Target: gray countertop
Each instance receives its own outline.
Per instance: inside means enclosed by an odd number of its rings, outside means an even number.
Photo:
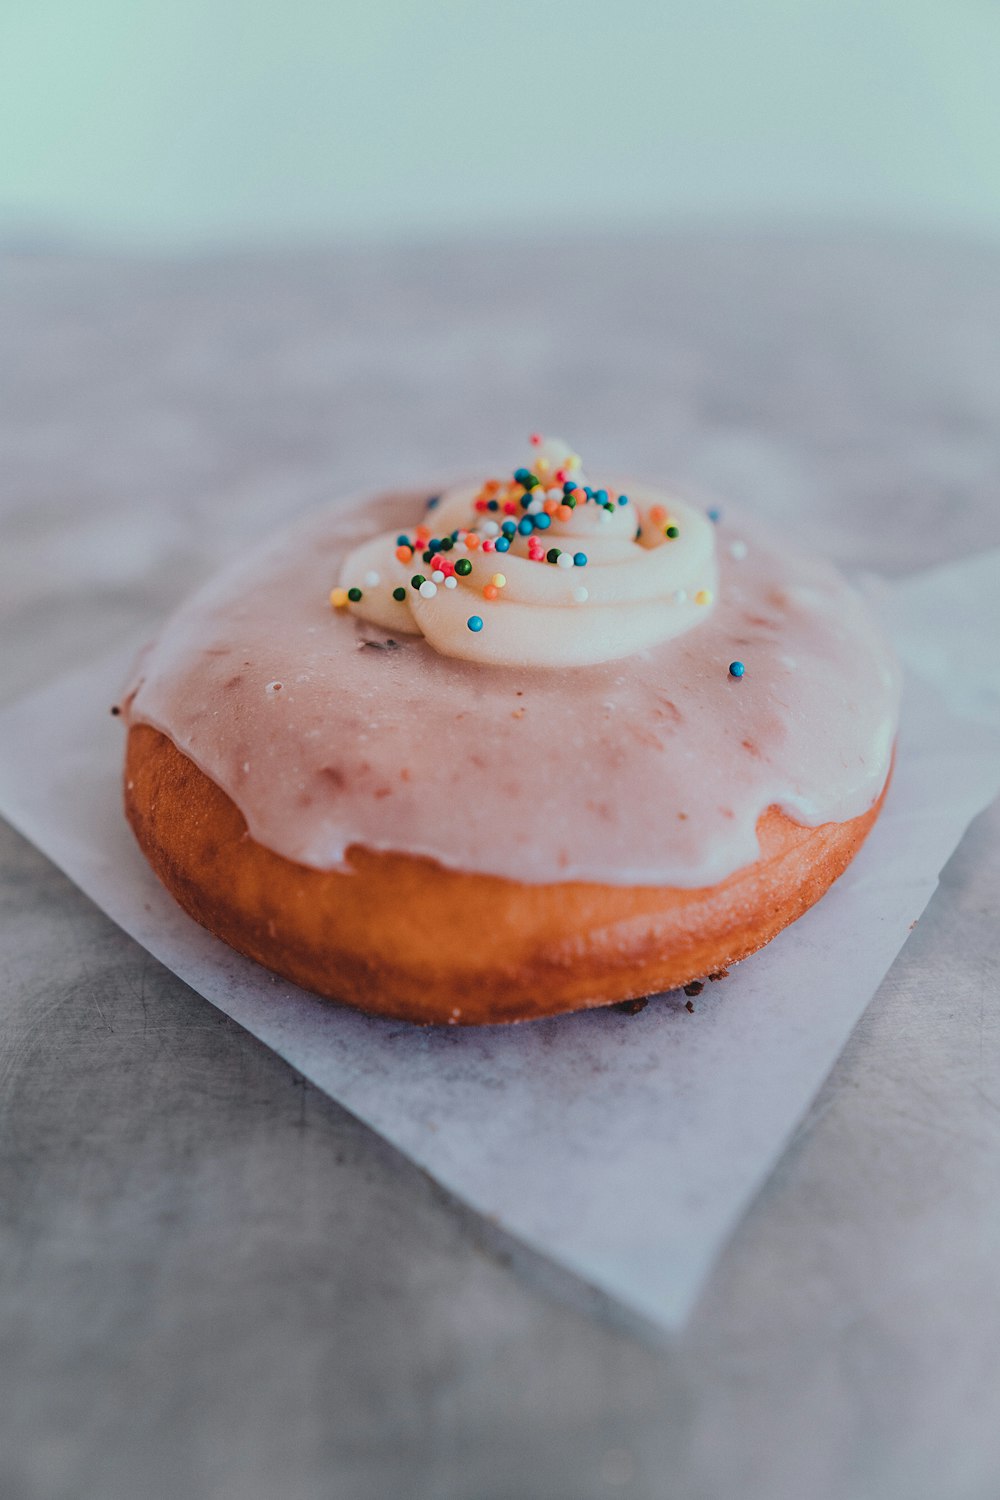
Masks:
[[[0,823],[0,1491],[7,1500],[317,1500],[321,1497],[567,1500],[995,1500],[1000,1490],[1000,991],[1000,810],[995,806],[969,830],[934,899],[769,1182],[738,1230],[682,1339],[664,1347],[494,1236],[390,1149],[148,957],[16,834]],[[563,433],[602,464],[739,496],[846,563],[896,574],[1000,542],[1000,247],[855,236],[774,236],[733,230],[639,241],[447,246],[164,261],[47,254],[0,257],[0,691],[7,697],[148,626],[234,547],[334,493],[502,462],[535,427]]]

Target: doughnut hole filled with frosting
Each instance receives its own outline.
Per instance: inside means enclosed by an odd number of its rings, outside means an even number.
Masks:
[[[140,658],[126,693],[126,810],[145,855],[184,908],[228,944],[305,987],[376,1013],[445,1024],[512,1021],[642,996],[720,971],[762,946],[818,899],[853,857],[877,816],[890,778],[898,702],[897,665],[860,597],[826,564],[796,554],[744,518],[738,522],[647,487],[591,481],[565,444],[541,441],[509,478],[427,494],[384,495],[315,516],[231,566],[184,605]]]

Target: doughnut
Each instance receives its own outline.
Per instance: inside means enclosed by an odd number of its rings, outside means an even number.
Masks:
[[[643,484],[592,483],[564,442],[534,438],[524,464],[506,479],[376,496],[323,509],[231,564],[186,602],[140,655],[124,693],[126,816],[152,869],[188,914],[236,950],[316,993],[376,1014],[424,1024],[510,1023],[643,997],[725,971],[763,946],[817,901],[852,860],[877,818],[891,778],[899,704],[899,667],[862,599],[829,565],[798,553],[749,516],[724,514]]]

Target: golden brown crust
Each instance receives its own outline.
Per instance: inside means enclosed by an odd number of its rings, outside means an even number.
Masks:
[[[136,838],[157,875],[191,916],[234,948],[306,988],[371,1012],[418,1022],[477,1024],[514,1021],[626,1000],[675,987],[724,968],[760,948],[819,899],[855,855],[878,815],[886,790],[869,812],[846,823],[804,829],[772,806],[757,823],[762,858],[713,887],[696,890],[571,882],[540,886],[450,871],[427,859],[351,847],[348,872],[320,871],[293,862],[254,842],[234,802],[165,736],[147,725],[131,726],[126,750],[125,807]]]

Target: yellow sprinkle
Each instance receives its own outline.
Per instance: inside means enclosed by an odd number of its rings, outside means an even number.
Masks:
[[[491,580],[492,584],[501,589],[506,586],[507,580],[505,575],[499,572],[492,575]]]
[[[580,467],[582,460],[578,455],[572,454],[565,461],[564,467],[568,469],[575,469]]]
[[[695,603],[699,605],[708,605],[712,600],[712,594],[710,590],[704,589],[697,591],[694,597]]]
[[[330,603],[333,608],[343,608],[349,603],[347,590],[343,588],[337,587],[332,590],[330,594]]]

